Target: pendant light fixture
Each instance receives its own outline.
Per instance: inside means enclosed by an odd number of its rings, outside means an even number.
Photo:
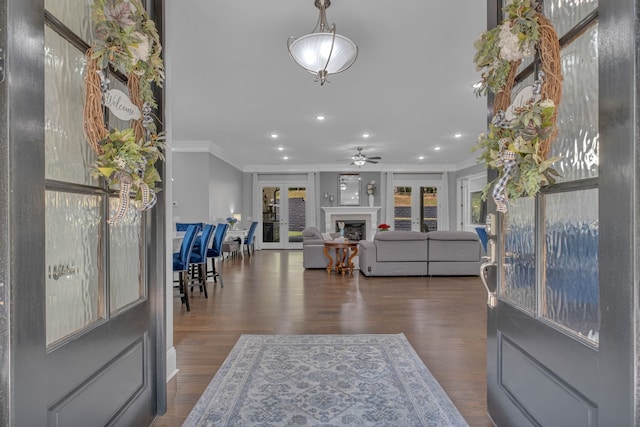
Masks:
[[[316,80],[322,85],[326,82],[329,74],[339,73],[349,68],[356,60],[358,53],[358,46],[347,37],[337,34],[335,24],[328,25],[326,17],[326,10],[331,4],[330,0],[315,0],[315,6],[320,10],[319,19],[312,33],[299,37],[289,37],[287,44],[290,55],[296,63],[309,72],[316,76]]]

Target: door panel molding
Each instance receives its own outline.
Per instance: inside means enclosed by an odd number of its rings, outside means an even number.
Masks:
[[[498,375],[498,383],[511,399],[534,424],[547,425],[580,426],[589,427],[597,425],[597,405],[520,347],[504,333],[499,333],[500,356]]]
[[[146,377],[144,366],[148,350],[145,334],[139,338],[77,387],[64,396],[48,410],[48,425],[52,426],[65,425],[107,425],[143,391],[149,381]],[[92,404],[95,396],[100,396],[101,405]]]
[[[597,375],[584,375],[585,370],[597,366],[598,360],[598,351],[592,347],[580,341],[553,327],[549,327],[548,322],[537,319],[533,319],[526,313],[500,300],[499,304],[500,312],[497,319],[498,339],[498,347],[500,351],[500,336],[512,337],[519,336],[527,339],[518,338],[517,345],[523,353],[528,354],[531,359],[544,366],[552,372],[562,372],[563,380],[572,385],[575,389],[584,390],[595,390],[598,386]],[[556,357],[558,352],[572,356],[560,358]],[[587,396],[586,398],[596,402],[597,396]],[[540,324],[546,326],[541,329]],[[545,345],[539,345],[544,341]],[[509,339],[515,345],[514,341]]]

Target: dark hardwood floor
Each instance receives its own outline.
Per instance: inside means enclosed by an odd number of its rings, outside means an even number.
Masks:
[[[186,312],[179,299],[174,299],[174,337],[179,373],[168,383],[168,412],[154,421],[154,427],[180,426],[238,339],[243,334],[338,334],[403,333],[470,425],[474,427],[492,427],[486,412],[486,295],[479,277],[412,277],[375,278],[329,275],[323,270],[303,270],[302,265],[302,252],[263,250],[243,260],[239,257],[221,263],[225,288],[208,283],[209,298],[205,299],[196,288],[191,298],[191,312]]]

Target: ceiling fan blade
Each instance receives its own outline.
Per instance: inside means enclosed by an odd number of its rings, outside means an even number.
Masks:
[[[376,164],[378,163],[378,161],[372,160],[370,159],[372,158],[369,158],[365,160],[366,162]]]
[[[383,159],[379,156],[374,156],[370,157],[366,157],[369,159],[379,160]]]

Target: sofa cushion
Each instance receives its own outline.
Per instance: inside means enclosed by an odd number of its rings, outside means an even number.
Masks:
[[[429,241],[429,260],[432,262],[444,261],[463,262],[475,262],[480,260],[481,254],[481,245],[477,234],[473,232],[463,231],[433,231],[427,233]]]
[[[424,233],[412,231],[386,231],[382,232],[377,232],[374,238],[375,240],[384,241],[416,241],[427,240],[427,233]]]
[[[433,231],[426,233],[428,239],[437,240],[445,240],[449,241],[454,240],[461,241],[470,240],[475,241],[479,240],[477,234],[473,232],[463,231]]]

